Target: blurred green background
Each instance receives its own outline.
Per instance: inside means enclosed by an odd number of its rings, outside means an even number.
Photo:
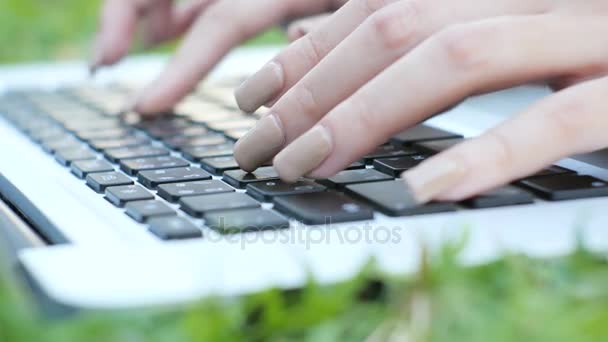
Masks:
[[[21,63],[33,61],[48,60],[78,59],[87,58],[92,39],[97,23],[97,13],[102,0],[0,0],[0,55],[0,63]],[[271,44],[283,42],[285,37],[279,30],[272,30],[253,40],[249,44]],[[172,49],[172,44],[162,47],[159,51],[167,51]]]

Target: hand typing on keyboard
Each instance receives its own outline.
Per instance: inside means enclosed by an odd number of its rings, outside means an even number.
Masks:
[[[131,47],[137,26],[143,27],[143,45],[149,47],[186,35],[183,42],[171,62],[158,78],[143,93],[146,97],[140,97],[132,104],[135,110],[143,114],[151,114],[166,111],[194,88],[202,77],[206,75],[229,50],[245,40],[266,29],[291,18],[313,16],[308,20],[293,22],[290,36],[295,38],[303,34],[311,25],[328,16],[324,13],[338,9],[346,0],[192,0],[179,2],[172,0],[105,0],[100,17],[100,27],[93,50],[90,65],[92,74],[100,67],[116,63],[126,55]]]
[[[255,111],[261,105],[272,104],[269,113],[235,145],[235,158],[243,170],[253,170],[272,158],[280,179],[292,182],[303,176],[321,179],[331,177],[396,134],[469,96],[529,82],[545,80],[559,91],[477,138],[465,141],[404,171],[405,189],[419,204],[434,200],[456,201],[464,199],[531,174],[564,157],[608,146],[608,102],[605,97],[608,92],[608,23],[605,19],[608,9],[605,1],[578,2],[545,0],[457,1],[431,1],[417,0],[385,1],[351,0],[306,36],[294,42],[248,80],[236,91],[237,101],[244,111]],[[379,163],[378,168],[394,172],[417,162],[399,160]]]
[[[562,157],[607,146],[608,142],[605,93],[608,89],[608,42],[607,5],[599,0],[580,2],[549,0],[506,0],[487,2],[473,1],[377,0],[221,0],[191,1],[175,8],[171,0],[106,0],[92,67],[110,64],[122,58],[128,50],[137,21],[145,26],[145,42],[152,45],[189,32],[170,64],[134,103],[133,108],[144,115],[167,110],[187,94],[229,49],[254,34],[288,18],[311,15],[322,15],[292,26],[290,37],[298,39],[236,90],[237,103],[244,111],[253,112],[263,105],[272,105],[270,112],[235,145],[234,159],[205,159],[205,169],[212,172],[239,167],[250,172],[272,160],[279,177],[284,181],[293,182],[304,176],[323,179],[331,177],[385,142],[392,136],[471,95],[543,79],[561,91],[477,138],[463,142],[433,157],[411,160],[397,159],[378,162],[377,167],[391,174],[401,173],[413,200],[422,203],[434,200],[460,200],[534,173]],[[117,160],[136,151],[125,149],[108,156]],[[207,152],[185,147],[186,156]],[[60,156],[67,162],[82,155]],[[339,8],[331,17],[322,13]]]

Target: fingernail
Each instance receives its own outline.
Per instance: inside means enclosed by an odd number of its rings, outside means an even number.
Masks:
[[[251,130],[236,143],[234,150],[234,158],[242,169],[249,172],[253,171],[266,162],[274,157],[280,150],[283,146],[285,141],[283,130],[278,118],[273,114],[268,114],[261,118],[257,123],[255,127]]]
[[[284,149],[274,158],[274,166],[281,179],[288,182],[295,182],[301,177],[309,173],[319,166],[327,157],[331,153],[333,145],[331,137],[325,126],[317,125]]]
[[[402,174],[402,178],[406,183],[411,191],[411,194],[417,203],[422,204],[428,203],[444,192],[459,184],[467,174],[466,169],[462,164],[455,161],[441,158],[431,159],[415,168]]]
[[[103,57],[102,54],[99,41],[98,37],[93,45],[92,53],[89,62],[89,74],[92,78],[94,76],[101,66]]]
[[[235,92],[236,101],[240,109],[246,112],[253,112],[266,103],[272,100],[283,87],[283,70],[279,63],[273,61],[268,63],[261,69],[237,88]]]

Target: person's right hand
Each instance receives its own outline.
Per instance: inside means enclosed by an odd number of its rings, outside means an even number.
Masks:
[[[151,115],[169,110],[182,98],[190,92],[198,83],[215,65],[223,57],[235,46],[258,33],[291,18],[321,14],[332,11],[341,6],[346,0],[194,0],[182,1],[178,6],[174,0],[105,0],[102,10],[99,29],[90,66],[93,71],[99,67],[116,63],[126,55],[131,47],[137,26],[142,24],[144,45],[148,47],[179,37],[187,32],[183,42],[164,71],[134,101],[131,109],[144,115]],[[299,34],[297,29],[292,31],[292,36]]]
[[[456,202],[526,177],[563,158],[608,147],[608,106],[604,96],[608,93],[608,48],[608,2],[604,0],[573,1],[555,0],[351,0],[325,22],[285,49],[236,91],[236,99],[241,109],[252,113],[262,104],[274,104],[253,129],[236,143],[233,156],[243,170],[252,171],[272,160],[275,171],[283,181],[294,182],[302,177],[324,179],[331,177],[401,132],[458,103],[467,97],[531,82],[543,81],[562,89],[477,137],[469,139],[426,160],[401,176],[408,189],[402,195],[419,204],[435,200]],[[260,96],[260,83],[270,90]]]

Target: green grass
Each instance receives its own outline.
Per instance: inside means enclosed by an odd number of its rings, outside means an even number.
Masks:
[[[96,27],[99,4],[100,0],[0,0],[0,55],[0,63],[9,63],[45,60],[79,59],[87,58]],[[284,42],[286,37],[278,30],[272,30],[253,40],[253,44],[274,44]],[[155,51],[170,51],[175,44],[169,44]]]
[[[298,291],[270,290],[246,297],[227,299],[209,299],[180,310],[125,311],[113,313],[89,313],[66,320],[46,321],[38,318],[21,293],[4,277],[0,283],[0,341],[246,341],[389,341],[513,341],[599,341],[608,339],[608,264],[605,257],[581,251],[567,257],[542,260],[513,255],[487,265],[464,268],[454,262],[459,250],[458,246],[449,246],[439,254],[424,258],[421,272],[407,279],[379,275],[371,264],[358,278],[345,283],[322,287],[311,281],[307,287]]]

